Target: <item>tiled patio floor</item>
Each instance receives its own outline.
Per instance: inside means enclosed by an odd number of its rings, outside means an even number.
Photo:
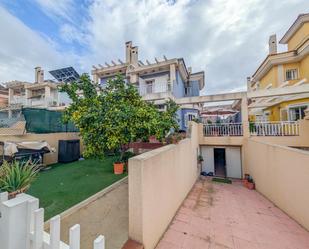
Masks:
[[[217,183],[211,182],[209,178],[203,178],[197,182],[175,217],[167,231],[158,245],[156,249],[212,249],[216,248],[249,249],[305,249],[309,248],[309,232],[304,229],[256,191],[248,190],[243,187],[239,181],[232,184]]]

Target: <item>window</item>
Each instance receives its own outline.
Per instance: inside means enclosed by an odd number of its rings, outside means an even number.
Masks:
[[[187,113],[185,116],[185,127],[188,127],[188,122],[191,121],[195,120],[197,117],[197,113]]]
[[[185,96],[190,96],[191,94],[191,87],[186,87],[184,88],[185,92]]]
[[[298,70],[296,69],[290,69],[286,70],[286,81],[298,79]]]
[[[305,110],[309,107],[306,105],[302,105],[304,106],[290,107],[289,110],[289,120],[292,121],[296,121],[304,118],[305,116]]]
[[[146,86],[146,93],[148,94],[153,93],[154,84],[154,80],[147,80],[146,82],[145,80]]]

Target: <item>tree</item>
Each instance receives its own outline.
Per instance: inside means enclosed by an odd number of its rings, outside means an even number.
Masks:
[[[82,75],[79,81],[66,84],[61,87],[61,91],[67,92],[73,103],[66,109],[65,116],[66,121],[71,120],[78,127],[85,146],[84,157],[103,157],[104,151],[109,150],[120,149],[121,153],[121,160],[130,143],[140,139],[147,140],[151,135],[155,135],[161,141],[171,128],[178,129],[178,124],[176,119],[178,107],[175,102],[169,100],[166,104],[168,109],[164,112],[161,112],[151,103],[143,101],[136,88],[131,84],[126,84],[122,76],[117,76],[113,79],[108,80],[105,88],[92,83],[88,75]]]

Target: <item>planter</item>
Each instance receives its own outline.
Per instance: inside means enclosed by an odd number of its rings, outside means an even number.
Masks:
[[[245,180],[242,180],[243,184],[243,186],[251,190],[255,189],[255,183],[251,182],[250,183],[247,179],[243,179]]]
[[[114,174],[123,174],[124,170],[124,163],[120,162],[115,162],[114,165]]]
[[[248,182],[247,184],[247,188],[251,190],[254,190],[255,188],[255,184],[251,182]]]
[[[8,198],[11,199],[15,198],[16,196],[17,195],[21,193],[25,193],[28,189],[28,187],[25,187],[19,190],[17,190],[13,192],[8,193]]]
[[[247,179],[243,179],[242,182],[244,187],[247,187],[248,181]]]

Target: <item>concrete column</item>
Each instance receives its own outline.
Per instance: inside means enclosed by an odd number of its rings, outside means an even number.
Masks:
[[[49,86],[45,86],[45,96],[44,100],[46,108],[48,105],[48,103],[51,99],[51,90]]]
[[[176,66],[175,64],[171,64],[170,67],[170,79],[171,89],[173,89],[173,86],[176,81]]]
[[[130,74],[130,83],[134,83],[132,84],[137,83],[138,79],[138,75],[136,74]]]
[[[31,98],[32,94],[31,90],[27,89],[25,89],[25,96],[26,100],[25,101],[27,106],[30,106],[31,105],[31,101],[30,96]]]
[[[9,88],[8,103],[10,105],[11,105],[14,99],[14,96],[13,98],[14,94],[14,90],[10,88]]]
[[[246,95],[242,97],[241,104],[241,113],[243,128],[243,135],[244,137],[248,137],[250,136],[249,123],[249,119],[248,104],[247,95]]]
[[[99,83],[97,74],[95,74],[94,73],[93,78],[94,83],[98,84]]]
[[[247,77],[247,90],[248,92],[251,91],[251,77]]]

